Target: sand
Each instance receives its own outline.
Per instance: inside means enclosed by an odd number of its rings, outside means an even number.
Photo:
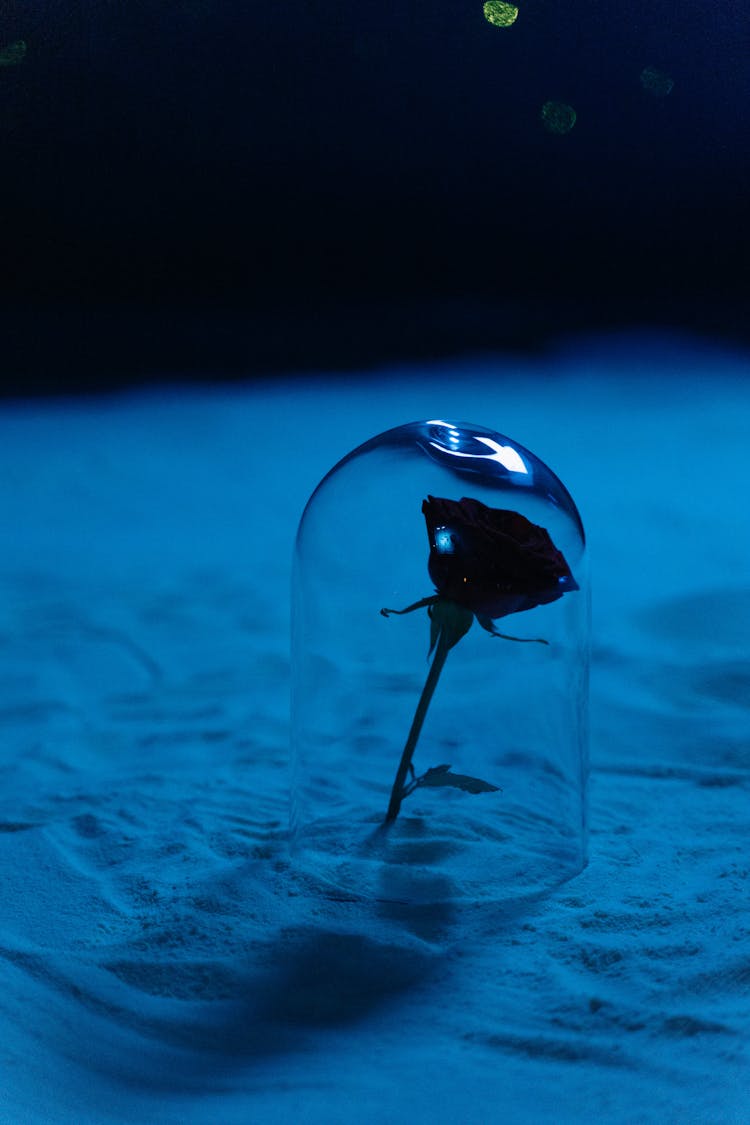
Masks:
[[[174,388],[71,401],[6,404],[0,411],[3,535],[0,596],[0,904],[0,1121],[5,1125],[228,1125],[273,1122],[607,1122],[742,1123],[750,1121],[750,749],[748,444],[750,414],[749,357],[690,338],[633,337],[572,341],[535,361],[494,357],[327,379],[313,376],[230,388]],[[581,875],[543,895],[452,911],[327,896],[289,861],[287,845],[289,565],[297,520],[317,480],[346,452],[384,428],[436,415],[478,422],[515,437],[552,465],[576,498],[590,538],[594,598],[589,864]]]

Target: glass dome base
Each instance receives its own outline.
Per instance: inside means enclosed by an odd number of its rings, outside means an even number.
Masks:
[[[338,819],[310,826],[292,851],[296,863],[325,893],[374,901],[427,905],[480,903],[535,895],[579,874],[587,860],[580,840],[548,840],[543,849],[539,849],[539,825],[529,824],[527,834],[517,820],[513,834],[497,829],[483,836],[454,822],[435,825],[434,809],[429,815],[403,815],[395,826],[384,829],[381,818],[373,818],[370,824],[353,825],[347,833]]]

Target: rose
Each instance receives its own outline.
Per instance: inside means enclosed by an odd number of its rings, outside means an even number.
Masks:
[[[451,786],[472,793],[498,792],[498,787],[480,779],[452,773],[449,766],[434,767],[418,779],[411,762],[429,705],[448,653],[469,630],[474,620],[493,636],[514,641],[548,644],[544,638],[513,638],[494,629],[493,620],[558,600],[564,593],[580,589],[562,553],[555,546],[546,529],[532,523],[516,511],[490,508],[477,500],[465,497],[458,501],[429,496],[422,504],[430,545],[428,569],[437,592],[400,610],[382,608],[382,616],[403,615],[425,607],[430,617],[430,655],[434,655],[397,770],[384,823],[389,825],[397,819],[403,800],[419,786]]]
[[[428,569],[439,595],[471,611],[481,623],[556,601],[565,593],[579,588],[562,553],[554,545],[547,531],[515,511],[491,508],[477,500],[465,497],[458,501],[429,496],[422,504],[430,545]]]

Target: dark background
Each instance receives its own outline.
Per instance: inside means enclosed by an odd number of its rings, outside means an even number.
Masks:
[[[83,389],[163,377],[229,378],[282,370],[343,368],[493,348],[540,348],[562,333],[646,325],[682,327],[733,340],[748,339],[749,21],[743,5],[644,0],[620,4],[591,0],[520,0],[518,22],[509,30],[491,27],[476,0],[361,3],[315,0],[268,4],[222,0],[102,0],[74,3],[9,0],[0,16],[0,49],[22,38],[28,47],[21,63],[0,67],[2,250],[2,383],[5,394]],[[573,105],[578,122],[564,137],[544,130],[539,109],[550,98]],[[651,64],[674,78],[672,93],[658,98],[643,89],[638,75]]]

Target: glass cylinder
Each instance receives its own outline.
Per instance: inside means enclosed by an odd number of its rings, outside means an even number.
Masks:
[[[296,861],[333,892],[388,901],[418,903],[499,900],[535,893],[579,873],[586,860],[587,713],[590,615],[585,537],[579,513],[565,486],[541,460],[516,442],[483,426],[433,419],[394,428],[356,448],[327,474],[310,498],[299,525],[293,566],[291,845]]]

